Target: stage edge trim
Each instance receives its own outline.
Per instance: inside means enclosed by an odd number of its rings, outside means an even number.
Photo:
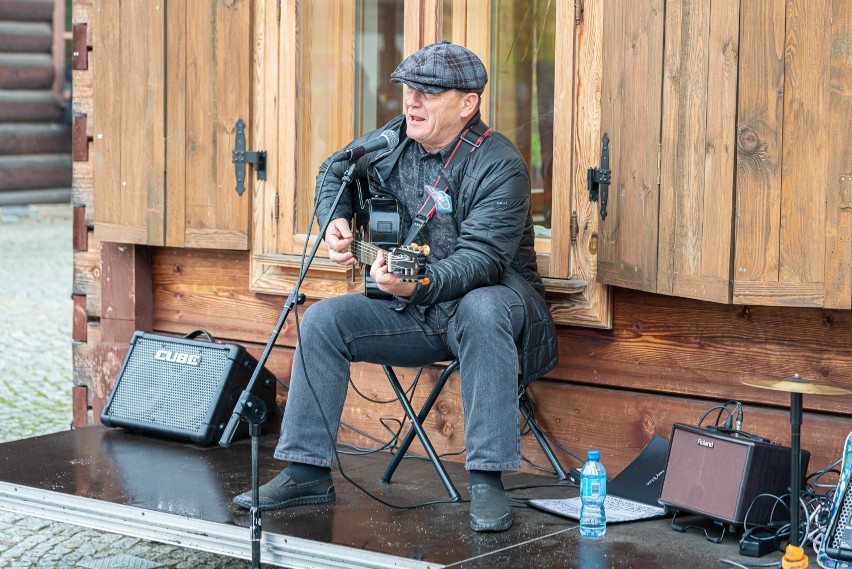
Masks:
[[[238,558],[251,559],[251,548],[248,528],[216,523],[50,491],[0,481],[0,509],[12,512],[142,539]],[[446,566],[411,559],[267,532],[263,532],[261,543],[261,561],[266,564],[296,568],[323,567],[347,569],[439,569]]]

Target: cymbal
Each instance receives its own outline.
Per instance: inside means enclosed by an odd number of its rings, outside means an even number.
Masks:
[[[773,380],[757,380],[741,381],[743,385],[780,391],[795,393],[826,395],[844,395],[852,393],[852,391],[842,388],[818,384],[814,383],[796,374],[792,377],[785,378],[781,381]]]

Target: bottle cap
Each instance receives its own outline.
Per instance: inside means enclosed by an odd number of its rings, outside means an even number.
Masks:
[[[590,460],[595,461],[599,461],[600,457],[600,452],[601,451],[592,449],[593,450],[588,450],[587,455],[587,459]]]

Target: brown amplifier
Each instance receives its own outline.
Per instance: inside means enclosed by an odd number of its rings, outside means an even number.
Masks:
[[[791,448],[678,423],[673,426],[669,455],[659,501],[675,510],[693,513],[715,520],[741,525],[749,508],[748,523],[766,523],[777,503],[773,498],[762,498],[751,504],[759,494],[766,493],[778,496],[787,495],[790,484]],[[810,454],[802,450],[802,473],[806,473]]]

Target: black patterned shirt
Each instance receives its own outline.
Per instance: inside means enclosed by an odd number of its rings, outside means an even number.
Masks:
[[[391,176],[390,188],[395,194],[404,213],[401,225],[401,234],[404,239],[410,229],[412,220],[423,205],[429,195],[427,189],[434,189],[435,183],[442,172],[442,166],[447,161],[457,142],[457,138],[436,153],[429,153],[417,141],[410,141],[406,146]],[[454,252],[459,235],[452,212],[446,213],[436,211],[432,218],[428,221],[415,238],[415,243],[428,245],[431,250],[426,262],[433,262],[447,257]],[[441,304],[443,316],[448,317],[454,313],[457,301],[449,301]],[[436,186],[442,191],[447,187],[443,179]]]

